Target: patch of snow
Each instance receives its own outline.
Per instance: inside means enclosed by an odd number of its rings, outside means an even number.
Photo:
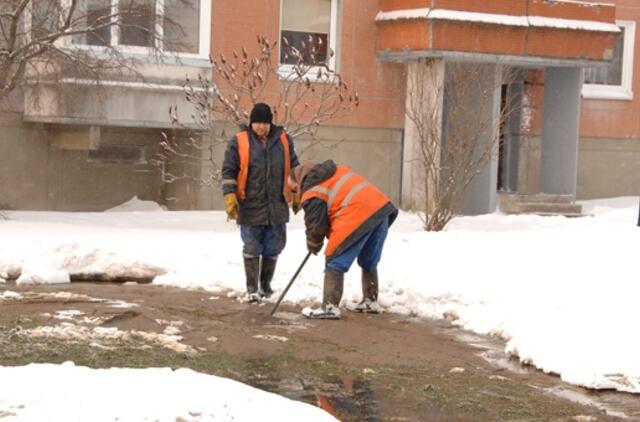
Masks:
[[[288,338],[286,337],[274,335],[254,335],[253,338],[271,341],[281,342],[283,343],[288,341]]]
[[[413,20],[418,19],[441,20],[464,22],[499,25],[515,27],[546,28],[563,29],[599,32],[619,33],[620,29],[616,24],[586,20],[554,18],[539,16],[496,14],[464,11],[445,9],[419,8],[417,9],[407,9],[383,12],[381,10],[376,16],[375,21],[380,22],[402,20]]]
[[[141,331],[137,330],[121,330],[116,327],[87,327],[78,325],[71,323],[62,323],[55,326],[43,326],[19,331],[18,335],[25,337],[40,338],[53,338],[72,343],[86,343],[92,345],[101,345],[101,342],[128,341],[142,340],[146,342],[164,347],[180,353],[192,354],[196,352],[191,346],[181,343],[183,337],[176,335]]]
[[[184,326],[184,321],[167,321],[158,319],[154,320],[159,324],[162,325],[166,325],[166,326],[163,331],[164,334],[169,335],[176,335],[180,333],[181,332],[180,327]]]
[[[425,19],[429,16],[430,8],[418,8],[414,9],[407,9],[391,11],[380,11],[376,16],[375,21],[385,21],[404,20],[421,19]]]
[[[18,300],[22,299],[22,295],[16,292],[7,290],[0,293],[0,300]]]
[[[247,422],[259,420],[289,422],[329,422],[337,420],[320,408],[257,389],[230,379],[199,373],[189,369],[151,368],[143,369],[121,368],[98,369],[76,366],[70,361],[61,365],[45,364],[34,364],[16,367],[0,367],[0,414],[5,422],[64,421],[115,421],[136,421],[149,420],[158,421]]]
[[[527,27],[531,25],[526,16],[521,16],[494,14],[471,12],[453,10],[439,9],[432,9],[428,15],[428,19],[479,23],[488,24],[493,24],[520,27]]]
[[[55,312],[53,316],[53,318],[61,320],[72,320],[76,317],[84,315],[85,314],[81,311],[77,310],[60,310]]]
[[[16,285],[32,285],[55,284],[61,284],[70,283],[70,274],[65,270],[56,269],[43,266],[32,266],[23,268],[23,271],[16,281]]]
[[[131,199],[119,205],[109,209],[104,212],[140,212],[161,211],[165,211],[167,207],[164,207],[153,201],[141,200],[137,196],[133,196]]]
[[[106,307],[107,306],[112,308],[116,308],[125,309],[139,307],[139,304],[124,301],[120,300],[105,300]]]
[[[530,26],[536,28],[545,28],[564,29],[597,32],[620,33],[621,31],[619,27],[616,24],[593,21],[588,21],[568,19],[553,18],[538,16],[529,16],[528,18]]]

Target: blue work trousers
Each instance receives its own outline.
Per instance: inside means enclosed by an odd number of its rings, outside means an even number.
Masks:
[[[385,218],[381,223],[375,226],[364,235],[354,244],[338,255],[327,258],[325,266],[325,271],[339,272],[344,273],[348,271],[357,256],[358,265],[365,270],[369,271],[376,269],[381,257],[383,246],[387,236],[388,230],[388,218]]]

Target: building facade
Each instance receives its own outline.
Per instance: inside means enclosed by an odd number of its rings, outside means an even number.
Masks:
[[[617,38],[613,53],[613,61],[611,67],[586,70],[584,84],[581,93],[580,132],[579,152],[577,164],[577,199],[585,199],[632,195],[640,195],[640,100],[638,96],[640,85],[638,74],[640,67],[640,55],[636,51],[640,38],[637,26],[640,21],[640,4],[631,0],[612,0],[606,2],[615,5],[615,21],[622,31]],[[527,85],[527,117],[523,124],[523,143],[521,155],[520,179],[519,190],[523,192],[534,192],[538,190],[541,116],[543,112],[543,100],[540,96],[542,74],[528,74]]]
[[[639,82],[632,72],[640,57],[633,50],[640,10],[632,0],[611,0],[612,6],[575,1],[518,0],[242,0],[193,0],[191,6],[181,10],[182,1],[146,0],[182,24],[184,41],[181,51],[170,51],[161,59],[146,56],[144,41],[114,29],[107,41],[140,59],[143,81],[105,80],[99,101],[94,99],[96,88],[91,81],[72,79],[63,82],[72,89],[27,85],[0,107],[0,209],[98,210],[110,208],[135,196],[164,204],[173,209],[216,209],[222,206],[219,187],[201,187],[191,182],[164,183],[157,167],[151,165],[162,132],[171,128],[168,107],[177,105],[183,121],[189,121],[190,107],[183,99],[182,86],[185,76],[212,75],[208,56],[254,48],[257,34],[273,40],[302,40],[312,34],[335,52],[328,64],[359,94],[360,104],[355,113],[322,126],[318,137],[332,148],[305,148],[308,139],[295,140],[305,159],[333,158],[365,175],[405,208],[421,209],[424,193],[417,187],[420,170],[415,165],[415,134],[405,115],[407,89],[411,87],[412,63],[428,58],[435,60],[440,77],[446,80],[448,63],[481,63],[488,72],[484,88],[496,89],[505,68],[520,68],[521,79],[511,82],[508,89],[521,93],[521,113],[510,121],[504,144],[470,188],[461,211],[474,214],[495,211],[497,191],[565,193],[579,199],[640,193],[640,104],[633,94]],[[93,39],[66,41],[99,50]],[[495,90],[491,110],[498,110],[503,92]],[[289,67],[286,57],[280,57],[282,69]],[[441,112],[446,117],[448,104],[443,100]]]

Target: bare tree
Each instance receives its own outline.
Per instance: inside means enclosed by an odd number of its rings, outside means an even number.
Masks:
[[[165,17],[157,15],[154,2],[142,2],[138,0],[118,0],[116,8],[112,0],[1,0],[0,5],[0,100],[20,86],[27,83],[35,85],[42,82],[57,82],[64,78],[82,77],[98,83],[106,77],[138,77],[135,58],[124,56],[114,41],[117,34],[121,41],[130,40],[135,45],[147,47],[151,54],[160,54],[163,41],[158,23],[162,21],[164,25],[177,26]],[[99,48],[86,48],[88,45]]]
[[[212,185],[220,180],[220,157],[216,153],[230,138],[220,121],[239,126],[247,123],[250,109],[258,102],[266,102],[272,105],[275,123],[283,126],[293,138],[302,137],[310,140],[305,149],[299,149],[298,154],[302,157],[306,148],[322,143],[317,136],[318,127],[329,121],[346,117],[353,113],[359,105],[358,94],[351,91],[347,83],[328,64],[333,52],[318,39],[311,36],[297,48],[284,39],[279,58],[277,41],[272,42],[263,36],[258,36],[255,54],[250,54],[247,48],[210,58],[215,77],[213,81],[207,77],[200,75],[197,81],[187,79],[184,86],[185,100],[194,107],[190,122],[179,121],[177,107],[172,107],[169,112],[175,131],[164,135],[155,164],[161,168],[165,182],[170,183],[180,180],[196,181],[203,185]],[[281,61],[292,64],[282,66]]]
[[[490,73],[495,71],[495,67],[480,64],[446,63],[446,75],[443,60],[424,59],[413,64],[410,71],[409,84],[405,113],[411,123],[417,142],[416,164],[421,168],[418,184],[423,195],[424,229],[428,231],[440,231],[452,220],[461,204],[465,191],[476,175],[485,170],[490,161],[497,158],[500,140],[500,129],[518,105],[510,98],[503,99],[503,104],[496,103],[496,90],[513,78],[512,72],[507,68],[497,80]]]

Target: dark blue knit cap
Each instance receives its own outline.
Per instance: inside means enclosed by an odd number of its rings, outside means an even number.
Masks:
[[[270,106],[264,103],[256,103],[253,108],[250,115],[250,123],[272,123],[273,117]]]

